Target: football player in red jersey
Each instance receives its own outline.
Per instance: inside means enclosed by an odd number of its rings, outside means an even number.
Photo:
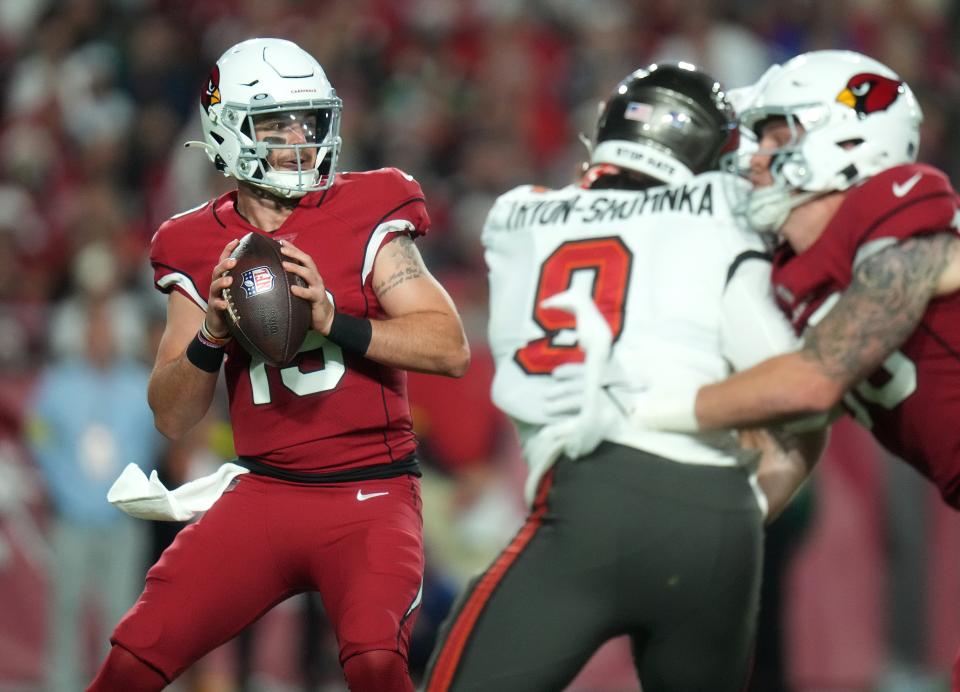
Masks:
[[[775,357],[724,381],[701,388],[694,398],[676,393],[650,394],[634,414],[639,423],[675,430],[705,430],[757,424],[802,415],[827,413],[841,403],[886,447],[934,483],[946,503],[960,510],[960,428],[956,423],[960,391],[960,240],[958,236],[958,196],[944,172],[916,162],[922,114],[909,87],[891,70],[867,56],[845,51],[818,51],[796,57],[773,71],[740,121],[758,134],[759,150],[750,160],[749,175],[754,185],[743,210],[757,230],[778,231],[784,242],[775,255],[772,279],[776,299],[805,340],[801,350]],[[953,690],[960,690],[960,673],[955,665]]]
[[[160,690],[193,662],[230,638],[277,603],[301,591],[319,591],[337,636],[345,676],[351,690],[413,690],[406,661],[410,633],[420,600],[423,564],[418,468],[403,369],[458,376],[469,366],[469,350],[454,304],[426,268],[412,241],[430,226],[422,192],[413,178],[393,168],[357,173],[338,173],[340,102],[318,62],[296,45],[279,39],[249,39],[229,49],[219,60],[201,94],[202,145],[218,169],[237,180],[237,190],[165,222],[153,239],[151,258],[158,288],[170,294],[166,326],[147,394],[159,429],[173,439],[187,432],[208,411],[223,358],[239,465],[248,468],[200,520],[183,531],[148,574],[143,595],[114,630],[110,652],[90,690]],[[227,336],[222,290],[233,282],[222,274],[234,264],[228,257],[240,237],[253,230],[281,241],[289,269],[307,281],[293,293],[312,302],[312,329],[294,363],[276,369],[252,358]]]

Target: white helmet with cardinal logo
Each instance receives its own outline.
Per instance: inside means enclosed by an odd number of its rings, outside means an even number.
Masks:
[[[772,118],[784,118],[791,129],[791,142],[777,150],[762,152],[771,155],[770,169],[775,183],[771,186],[754,189],[747,204],[747,217],[756,230],[778,230],[793,208],[831,191],[842,191],[890,167],[916,161],[922,112],[909,86],[892,70],[876,60],[852,51],[824,50],[799,55],[760,79],[761,85],[740,117],[741,126],[759,133],[764,122]]]
[[[203,147],[218,169],[226,175],[262,188],[281,197],[295,198],[316,190],[325,189],[333,184],[341,141],[339,135],[341,103],[318,61],[292,42],[274,38],[256,38],[239,43],[226,51],[213,68],[200,98],[201,123],[205,141],[186,143]],[[258,141],[255,131],[256,122],[266,116],[280,116],[297,122],[304,134],[302,142],[291,143],[268,137]],[[293,163],[280,169],[273,168],[267,157],[280,150],[296,153]]]

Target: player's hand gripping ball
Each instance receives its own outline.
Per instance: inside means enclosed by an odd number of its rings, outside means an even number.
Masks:
[[[300,277],[283,270],[282,263],[286,258],[281,255],[279,242],[260,234],[251,232],[242,238],[230,256],[238,261],[228,273],[233,279],[232,285],[224,289],[223,294],[228,306],[226,311],[228,327],[232,335],[248,353],[272,366],[283,366],[292,361],[303,343],[311,323],[311,307],[309,301],[291,294],[290,285],[306,286]]]

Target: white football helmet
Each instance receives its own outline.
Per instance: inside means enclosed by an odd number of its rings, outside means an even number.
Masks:
[[[340,146],[339,127],[342,104],[318,62],[300,47],[289,41],[272,38],[255,38],[240,43],[227,50],[216,63],[200,98],[201,121],[205,142],[188,142],[187,146],[202,146],[219,171],[283,197],[296,198],[309,192],[328,188],[333,184]],[[284,137],[268,137],[258,142],[254,125],[272,114],[295,124],[303,136],[303,143],[285,141]],[[281,151],[296,154],[279,170],[268,162],[268,156],[279,156]]]
[[[874,59],[852,51],[824,50],[799,55],[781,66],[774,66],[761,80],[746,109],[740,115],[741,126],[756,131],[765,120],[775,117],[785,117],[792,134],[789,144],[774,151],[759,152],[772,156],[770,168],[774,181],[773,186],[756,188],[749,194],[745,211],[751,226],[758,231],[778,230],[794,208],[826,193],[844,190],[888,168],[917,160],[922,112],[910,88],[890,69]]]

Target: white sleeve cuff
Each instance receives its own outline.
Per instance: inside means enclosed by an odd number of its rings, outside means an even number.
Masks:
[[[639,398],[631,415],[631,421],[639,427],[674,432],[690,433],[699,431],[700,427],[695,412],[697,388],[686,390],[663,391],[651,390]]]

